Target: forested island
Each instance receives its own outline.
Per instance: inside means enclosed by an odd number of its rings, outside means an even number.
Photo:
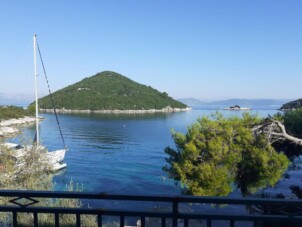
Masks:
[[[84,79],[76,83],[66,87],[53,93],[52,96],[56,109],[60,112],[131,112],[168,112],[189,110],[188,106],[172,98],[165,92],[161,92],[149,86],[143,85],[131,80],[128,78],[117,73],[109,71],[105,71]],[[40,109],[46,111],[52,111],[53,107],[50,95],[48,95],[38,100]]]

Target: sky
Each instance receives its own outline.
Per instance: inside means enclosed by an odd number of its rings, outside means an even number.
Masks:
[[[85,0],[28,0],[24,1],[10,0],[1,0],[0,5],[0,94],[12,95],[17,94],[30,95],[34,92],[32,35],[37,34],[52,92],[108,69],[117,72],[135,81],[152,87],[177,99],[193,97],[202,100],[219,100],[231,98],[250,98],[296,99],[302,97],[301,89],[302,79],[302,0],[149,0]],[[47,94],[47,88],[40,65],[39,68],[39,94]]]

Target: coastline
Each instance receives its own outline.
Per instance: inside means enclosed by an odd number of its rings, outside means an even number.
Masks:
[[[22,132],[17,127],[34,123],[36,121],[35,117],[30,117],[26,116],[26,117],[16,119],[12,119],[4,120],[0,121],[0,137],[9,137],[14,136],[19,133]]]
[[[190,111],[191,109],[190,107],[184,108],[177,108],[165,107],[167,108],[159,109],[152,109],[128,110],[78,110],[64,109],[66,108],[60,109],[56,109],[56,112],[61,114],[68,113],[86,113],[88,114],[93,113],[97,113],[116,114],[135,114],[140,113],[138,114],[151,113],[164,113],[181,112]],[[52,109],[40,109],[40,112],[49,113],[54,113],[54,110]]]

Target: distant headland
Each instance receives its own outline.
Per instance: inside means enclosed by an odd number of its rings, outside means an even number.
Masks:
[[[282,105],[283,106],[279,109],[283,110],[287,110],[294,109],[302,108],[302,98],[300,99],[299,99],[292,101],[286,103]]]

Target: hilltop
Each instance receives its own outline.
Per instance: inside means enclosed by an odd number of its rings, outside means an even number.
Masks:
[[[89,111],[110,111],[117,110],[121,111],[136,110],[154,110],[173,111],[176,109],[187,109],[186,105],[173,99],[165,92],[161,92],[149,86],[143,85],[131,80],[128,78],[117,73],[109,71],[105,71],[84,79],[76,83],[57,91],[52,94],[56,109],[60,110]],[[41,109],[53,109],[49,95],[39,99],[39,105]]]
[[[279,109],[283,110],[290,109],[294,109],[301,108],[302,106],[302,98],[297,100],[296,100],[288,102],[289,103],[285,103],[284,105],[281,105],[283,106]]]

